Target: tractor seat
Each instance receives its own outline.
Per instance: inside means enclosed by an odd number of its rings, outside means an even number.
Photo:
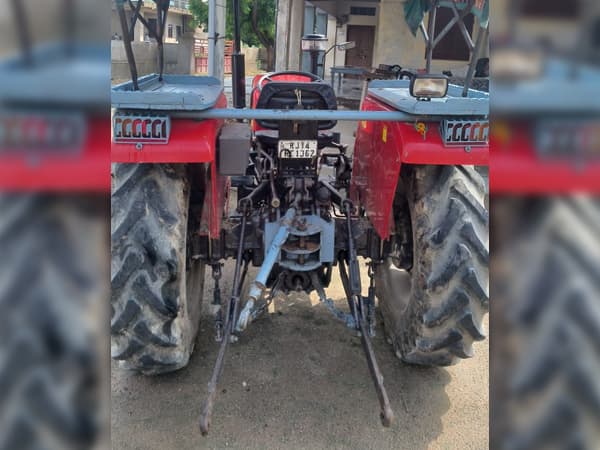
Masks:
[[[298,97],[297,93],[299,93],[303,109],[337,110],[337,103],[335,94],[331,86],[323,82],[281,82],[273,81],[265,84],[262,88],[256,105],[256,109],[292,109],[297,107],[298,103]],[[269,130],[279,130],[279,120],[257,120],[258,125]],[[336,121],[332,120],[318,121],[318,130],[328,130],[332,128],[336,125]]]
[[[264,148],[277,148],[279,137],[279,132],[276,130],[262,130],[255,132],[255,136]],[[318,150],[319,149],[330,146],[335,139],[337,133],[330,132],[326,131],[319,131],[317,141]]]

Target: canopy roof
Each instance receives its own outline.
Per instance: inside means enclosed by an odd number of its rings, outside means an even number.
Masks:
[[[472,13],[479,18],[481,27],[487,28],[489,16],[489,0],[407,0],[404,7],[405,19],[413,34],[416,35],[418,29],[426,13],[430,11],[433,7],[441,6],[442,7],[451,7],[454,5],[459,10],[463,10],[470,7]]]

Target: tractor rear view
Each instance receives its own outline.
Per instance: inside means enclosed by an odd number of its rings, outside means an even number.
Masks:
[[[371,341],[375,331],[377,296],[388,339],[403,362],[427,365],[448,365],[472,355],[472,342],[485,338],[481,322],[488,308],[487,279],[488,239],[485,183],[473,166],[488,164],[488,94],[448,85],[446,77],[415,74],[411,79],[371,85],[361,111],[339,111],[332,87],[314,74],[298,72],[276,72],[254,78],[250,109],[228,109],[220,84],[213,78],[152,75],[114,87],[112,225],[112,355],[125,367],[152,375],[185,367],[192,353],[199,322],[205,268],[211,269],[214,286],[213,304],[219,306],[215,319],[215,337],[221,344],[199,423],[203,434],[208,432],[219,379],[227,348],[267,307],[276,292],[315,291],[329,311],[360,335],[380,404],[382,423],[389,427],[394,417]],[[360,120],[353,155],[333,130],[338,120]],[[348,306],[341,310],[325,293],[335,271],[339,272]],[[235,263],[232,292],[222,296],[220,282],[222,262],[231,257]],[[369,264],[367,296],[363,296],[359,256]],[[250,264],[259,268],[255,279],[248,279],[248,295],[241,295]]]

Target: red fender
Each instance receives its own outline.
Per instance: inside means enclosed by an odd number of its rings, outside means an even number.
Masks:
[[[110,160],[109,145],[110,122],[108,117],[87,118],[84,131],[85,135],[81,148],[77,152],[40,149],[30,154],[25,154],[5,148],[0,149],[0,190],[5,191],[30,192],[97,192],[106,193],[110,191]]]
[[[206,163],[210,165],[209,176],[206,181],[203,214],[203,220],[208,226],[208,233],[210,237],[215,238],[219,236],[221,220],[225,206],[228,178],[218,174],[216,166],[216,145],[218,136],[224,120],[215,120],[172,119],[169,141],[167,144],[144,144],[141,149],[136,149],[136,144],[122,143],[111,143],[111,161],[121,163]],[[223,108],[227,106],[226,97],[222,94],[217,103],[216,108]]]
[[[145,162],[160,163],[178,163],[207,162],[212,163],[215,159],[217,137],[224,120],[216,120],[172,119],[169,141],[167,144],[144,144],[140,149],[136,148],[136,144],[111,142],[111,161],[122,163],[141,163]],[[225,108],[227,104],[226,97],[222,94],[217,103],[216,108]]]
[[[575,193],[591,193],[596,194],[600,192],[600,160],[599,156],[587,161],[577,161],[575,150],[572,157],[560,159],[545,159],[539,156],[533,137],[533,124],[515,124],[505,123],[498,120],[492,123],[490,163],[492,167],[490,178],[490,194],[537,195],[559,195]]]
[[[353,173],[350,191],[350,195],[354,202],[363,206],[375,229],[382,239],[389,239],[391,222],[393,201],[402,164],[455,165],[488,165],[489,146],[473,146],[467,150],[464,146],[448,147],[443,144],[437,123],[426,123],[426,132],[419,132],[415,123],[397,122],[374,122],[360,121],[357,131],[353,159]],[[363,102],[361,110],[372,111],[393,111],[395,109],[368,95]]]

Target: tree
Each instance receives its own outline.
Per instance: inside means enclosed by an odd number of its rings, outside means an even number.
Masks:
[[[274,62],[275,28],[277,0],[240,0],[240,32],[241,40],[246,44],[252,46],[262,46],[266,49],[267,55],[267,70],[273,70]],[[206,30],[208,22],[208,3],[203,0],[190,0],[189,7],[194,17],[194,22],[196,26],[201,26]],[[226,39],[233,39],[233,0],[227,0],[226,19]]]

